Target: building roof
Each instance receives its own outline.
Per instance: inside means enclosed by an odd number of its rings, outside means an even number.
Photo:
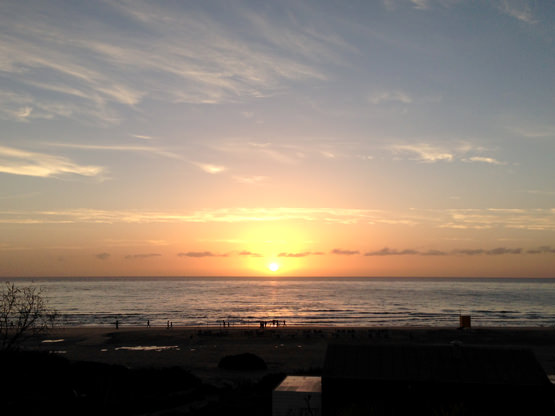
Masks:
[[[323,379],[330,378],[356,379],[370,381],[385,381],[398,382],[403,381],[441,383],[486,384],[532,386],[544,386],[549,380],[530,349],[496,348],[456,345],[389,345],[385,344],[363,345],[330,344],[327,349],[323,372]]]
[[[287,376],[282,382],[275,390],[276,391],[302,392],[319,393],[321,392],[321,377],[305,376]]]

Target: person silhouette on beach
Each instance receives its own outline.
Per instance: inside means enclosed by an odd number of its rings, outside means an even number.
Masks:
[[[147,327],[150,327],[150,322],[151,321],[147,320]]]
[[[118,329],[119,329],[119,322],[116,318],[115,324],[115,328]]]

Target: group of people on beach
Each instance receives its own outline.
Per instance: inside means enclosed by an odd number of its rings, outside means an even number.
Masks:
[[[286,326],[286,322],[284,319],[283,321],[277,320],[274,320],[270,321],[261,321],[259,322],[260,326],[260,328],[264,328],[269,324],[271,323],[271,326],[276,327],[282,326]]]
[[[168,329],[173,328],[173,322],[168,320],[167,323],[166,328]],[[119,325],[120,323],[118,319],[116,319],[114,323],[115,325],[115,329],[119,329]],[[147,325],[146,323],[147,328],[149,328],[151,327],[150,322],[150,320],[147,320]]]
[[[286,322],[284,319],[283,321],[274,319],[270,321],[259,321],[260,328],[265,328],[269,325],[273,327],[286,326]],[[219,322],[219,326],[224,328],[227,327],[229,328],[232,325],[230,321],[223,320]],[[173,322],[168,320],[166,324],[166,328],[169,329],[173,328]],[[117,318],[114,323],[116,329],[119,329],[120,322]],[[147,320],[146,326],[149,328],[151,327],[150,320]]]

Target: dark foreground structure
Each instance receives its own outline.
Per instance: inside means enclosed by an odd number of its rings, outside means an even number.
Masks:
[[[541,415],[555,415],[554,387],[537,361],[532,351],[524,349],[494,348],[460,345],[360,345],[330,344],[327,350],[322,377],[322,416],[349,415]]]

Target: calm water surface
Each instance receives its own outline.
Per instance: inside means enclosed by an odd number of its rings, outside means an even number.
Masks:
[[[152,325],[165,325],[168,319],[175,325],[215,325],[224,320],[237,324],[256,324],[261,320],[284,319],[288,325],[367,326],[457,326],[459,313],[472,315],[473,326],[555,326],[555,279],[397,278],[356,278],[340,277],[326,278],[244,277],[178,278],[154,277],[149,278],[57,278],[13,279],[16,284],[40,287],[52,307],[61,313],[63,325],[112,325],[117,318],[122,325],[145,325],[148,319]]]

